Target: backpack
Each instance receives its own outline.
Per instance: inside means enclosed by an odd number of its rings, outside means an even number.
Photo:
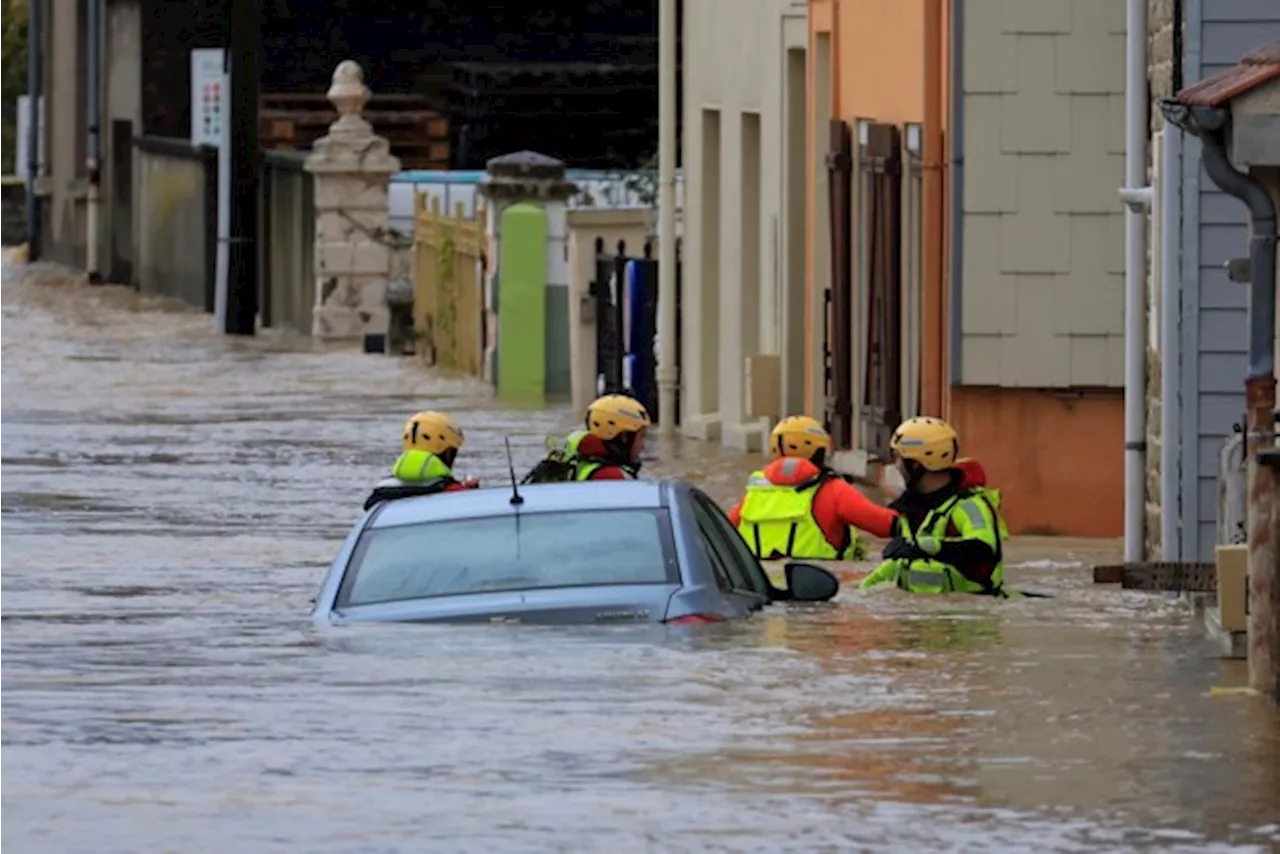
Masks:
[[[577,471],[576,458],[568,454],[563,449],[553,449],[521,480],[521,484],[530,484],[568,482],[576,480]]]

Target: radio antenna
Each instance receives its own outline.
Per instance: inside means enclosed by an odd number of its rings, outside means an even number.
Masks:
[[[510,480],[513,492],[509,502],[512,506],[517,506],[522,504],[524,500],[518,490],[518,484],[514,469],[514,465],[512,453],[510,445],[509,437],[504,437],[505,446],[508,463]]]

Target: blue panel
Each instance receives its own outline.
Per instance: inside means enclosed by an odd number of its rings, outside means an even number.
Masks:
[[[1202,191],[1200,199],[1200,215],[1202,223],[1227,224],[1241,224],[1246,221],[1247,209],[1243,202],[1238,199],[1223,192],[1204,189],[1206,185],[1213,187],[1212,183],[1206,174],[1202,174]]]
[[[1202,268],[1200,272],[1200,309],[1237,309],[1243,319],[1248,302],[1248,285],[1233,282],[1228,279],[1225,268],[1219,266],[1215,268]],[[1243,350],[1245,345],[1242,340],[1240,346]]]
[[[1201,351],[1199,363],[1199,374],[1200,394],[1215,393],[1233,394],[1238,396],[1243,406],[1244,394],[1244,382],[1247,370],[1247,354],[1242,351],[1235,353],[1218,353]]]
[[[1202,19],[1206,24],[1206,30],[1212,26],[1212,22],[1249,22],[1275,20],[1277,16],[1275,0],[1202,0]]]
[[[1200,400],[1200,417],[1203,436],[1225,437],[1233,431],[1233,427],[1241,422],[1244,416],[1242,394],[1202,394]]]
[[[1201,223],[1200,254],[1200,267],[1221,267],[1227,260],[1248,256],[1247,230],[1243,222],[1233,225]]]
[[[1202,308],[1199,318],[1202,352],[1242,352],[1242,340],[1246,333],[1246,312],[1236,308]]]
[[[1202,52],[1204,64],[1203,75],[1208,76],[1214,72],[1208,67],[1214,64],[1234,65],[1245,53],[1280,38],[1280,11],[1275,11],[1280,4],[1272,4],[1273,8],[1268,20],[1261,20],[1230,22],[1205,22],[1202,43]]]

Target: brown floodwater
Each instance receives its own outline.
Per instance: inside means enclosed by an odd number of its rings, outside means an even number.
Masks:
[[[568,409],[515,410],[493,401],[481,382],[439,376],[415,364],[270,333],[247,341],[215,335],[210,317],[114,288],[91,289],[51,270],[6,265],[3,272],[3,843],[12,852],[773,851],[1270,851],[1280,846],[1280,714],[1259,697],[1210,690],[1244,684],[1242,663],[1222,660],[1178,600],[1091,585],[1089,564],[1116,556],[1116,543],[1016,538],[1009,550],[1013,584],[1054,594],[1052,599],[997,602],[846,590],[829,606],[770,610],[745,623],[693,629],[369,626],[319,630],[307,620],[310,598],[368,490],[396,454],[403,417],[424,406],[453,411],[469,434],[459,471],[489,480],[506,476],[503,440],[510,437],[519,470],[536,461],[546,436],[573,428]],[[756,460],[693,442],[661,447],[646,472],[685,474],[728,502]]]

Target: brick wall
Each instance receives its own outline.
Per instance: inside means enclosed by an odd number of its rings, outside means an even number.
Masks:
[[[1157,103],[1159,99],[1169,97],[1174,93],[1177,61],[1175,33],[1179,22],[1175,21],[1176,0],[1148,0],[1148,76],[1150,104],[1149,126],[1152,134],[1162,127],[1164,120]],[[1161,555],[1160,455],[1161,445],[1160,353],[1148,349],[1146,382],[1147,440],[1146,464],[1147,470],[1145,552],[1149,560]],[[1148,246],[1148,275],[1154,270],[1150,252],[1158,251],[1158,247]],[[1149,148],[1148,169],[1151,164],[1151,152]],[[1148,312],[1156,307],[1148,305]]]

